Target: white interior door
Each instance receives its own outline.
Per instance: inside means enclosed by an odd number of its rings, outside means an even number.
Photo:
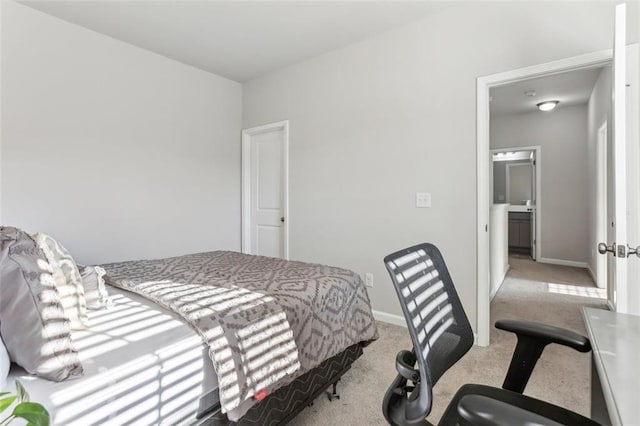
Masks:
[[[243,130],[243,252],[251,254],[273,257],[288,258],[287,229],[287,166],[288,122],[281,122]]]
[[[626,4],[616,5],[613,69],[613,124],[612,128],[613,144],[613,161],[609,163],[612,168],[613,184],[613,202],[608,202],[608,222],[612,224],[608,233],[611,243],[605,246],[600,243],[599,252],[614,256],[614,260],[609,263],[611,267],[609,272],[608,295],[610,306],[618,312],[629,313],[629,304],[627,266],[628,243],[627,216],[627,163],[626,82]]]
[[[640,315],[640,259],[637,254],[640,250],[640,198],[640,101],[639,97],[640,75],[640,67],[639,63],[640,47],[637,43],[626,47],[626,118],[626,137],[627,143],[626,147],[627,165],[626,170],[627,182],[627,226],[628,244],[632,247],[628,247],[628,252],[626,292],[627,297],[624,308],[627,313]],[[632,25],[640,25],[636,17],[630,16],[628,22]]]

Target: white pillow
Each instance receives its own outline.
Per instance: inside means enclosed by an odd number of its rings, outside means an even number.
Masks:
[[[110,298],[109,298],[104,278],[106,272],[102,267],[96,266],[87,266],[81,269],[81,273],[86,303],[88,309],[102,309],[111,307],[112,303]]]
[[[50,236],[42,233],[37,233],[32,236],[38,246],[44,253],[51,267],[55,283],[64,312],[70,322],[70,328],[73,330],[81,330],[86,328],[87,318],[87,310],[83,284],[81,275],[73,258],[67,249]]]
[[[9,373],[11,362],[9,356],[3,341],[0,335],[0,391],[3,391],[6,386],[7,382],[7,378]]]

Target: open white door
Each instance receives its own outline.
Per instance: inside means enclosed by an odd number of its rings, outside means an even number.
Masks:
[[[613,282],[610,302],[615,309],[620,312],[626,312],[627,288],[627,262],[626,258],[627,238],[627,232],[626,203],[627,199],[626,188],[626,111],[625,90],[626,78],[626,4],[616,5],[615,20],[614,53],[613,66],[613,142],[614,200],[612,213],[614,233],[613,254],[616,258],[613,264]]]
[[[614,239],[610,244],[600,243],[598,249],[601,254],[611,255],[615,258],[610,262],[611,270],[609,274],[608,291],[609,304],[615,311],[625,313],[640,313],[640,302],[634,287],[639,284],[629,279],[629,262],[638,262],[635,246],[630,248],[630,243],[638,244],[637,235],[638,208],[637,201],[639,188],[637,179],[638,153],[637,126],[638,119],[637,112],[637,95],[634,99],[631,88],[637,92],[637,66],[627,79],[626,4],[616,5],[613,73],[613,161],[609,163],[613,170],[613,186],[613,202],[608,203],[608,221],[611,225],[609,237]],[[635,112],[635,116],[627,114],[629,105]],[[637,63],[637,53],[630,58]],[[638,266],[634,264],[630,271],[635,271]],[[632,96],[627,100],[627,92]],[[632,105],[627,104],[630,100]],[[633,256],[632,260],[627,258]]]
[[[626,99],[626,108],[627,170],[627,227],[628,243],[632,247],[628,247],[627,280],[626,290],[627,298],[624,309],[628,313],[640,315],[640,246],[640,195],[640,95],[639,91],[640,81],[640,48],[638,44],[628,45],[626,51],[627,70]],[[637,17],[629,17],[629,25],[640,25]]]

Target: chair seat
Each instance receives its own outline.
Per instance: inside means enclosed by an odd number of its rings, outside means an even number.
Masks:
[[[561,424],[568,425],[599,425],[598,423],[590,419],[565,409],[531,397],[499,388],[474,384],[467,384],[460,388],[451,401],[441,419],[438,425],[461,425],[468,424],[458,415],[458,404],[461,398],[467,395],[480,395],[501,401],[539,415]]]

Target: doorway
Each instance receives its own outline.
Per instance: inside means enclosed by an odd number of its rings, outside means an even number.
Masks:
[[[289,259],[288,170],[289,121],[282,121],[242,130],[242,253]]]
[[[611,63],[613,55],[612,49],[601,51],[579,56],[479,78],[477,82],[477,226],[477,266],[478,286],[477,290],[478,302],[477,341],[480,346],[489,346],[490,316],[490,237],[489,231],[490,216],[490,167],[491,163],[489,155],[490,145],[489,121],[490,109],[489,103],[490,99],[489,92],[490,88],[501,86],[534,78],[553,75],[571,71],[603,66]]]
[[[534,260],[540,257],[541,248],[540,243],[541,217],[539,213],[542,203],[540,163],[541,157],[541,146],[532,146],[528,147],[516,147],[491,149],[491,193],[490,198],[494,205],[506,205],[507,213],[508,254],[523,254]],[[495,223],[491,225],[504,226],[504,224]],[[494,249],[491,250],[493,256]]]

